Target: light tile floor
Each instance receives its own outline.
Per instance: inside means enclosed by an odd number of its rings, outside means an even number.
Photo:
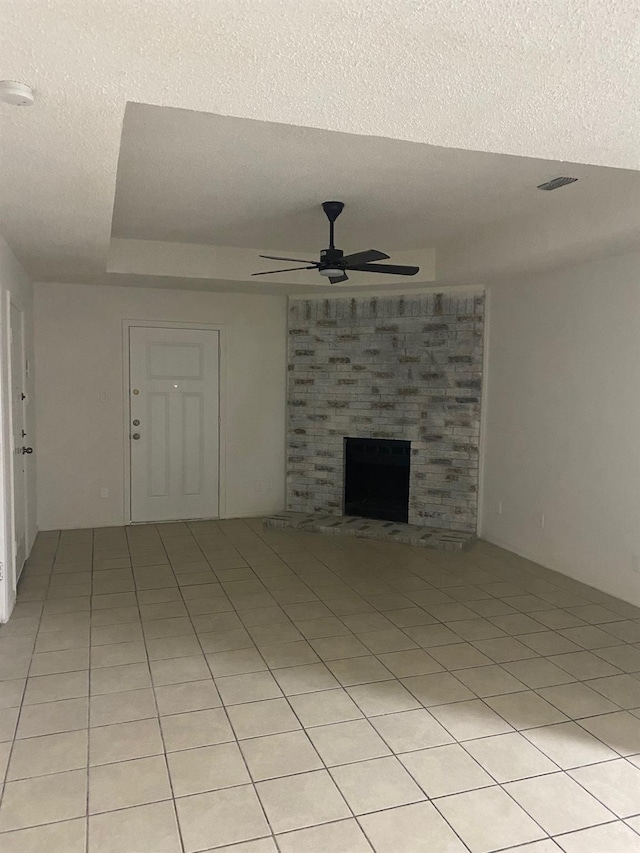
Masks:
[[[0,630],[0,845],[3,853],[191,853],[214,850],[230,853],[487,853],[507,850],[525,853],[640,853],[640,610],[484,542],[461,555],[366,540],[264,529],[259,519],[41,533],[22,578],[15,614]]]

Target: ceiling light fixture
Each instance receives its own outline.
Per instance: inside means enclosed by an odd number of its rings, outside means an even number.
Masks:
[[[26,84],[15,81],[5,80],[0,82],[0,100],[5,103],[17,106],[32,106],[35,100],[34,93],[32,88]]]

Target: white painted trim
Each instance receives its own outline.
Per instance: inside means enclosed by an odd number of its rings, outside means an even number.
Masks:
[[[480,401],[480,426],[478,480],[477,522],[476,526],[477,536],[482,537],[482,523],[484,507],[484,491],[485,455],[488,411],[489,350],[490,338],[490,287],[485,287],[484,293],[483,356],[482,383]]]
[[[15,499],[13,429],[12,380],[11,325],[11,306],[20,314],[21,334],[22,340],[21,365],[23,385],[26,389],[26,381],[24,360],[26,352],[25,329],[25,309],[19,298],[8,289],[4,303],[0,308],[0,401],[1,441],[3,450],[0,474],[0,487],[2,491],[0,498],[0,509],[2,516],[2,546],[0,550],[0,560],[3,565],[3,580],[0,584],[0,622],[7,622],[15,604],[18,576],[15,559]],[[30,509],[28,501],[28,481],[25,474],[24,492],[25,558],[28,558],[32,544],[30,525]],[[23,402],[24,421],[26,422],[26,410]]]
[[[26,318],[24,309],[20,308],[21,328],[21,381],[24,391],[27,395],[27,400],[22,402],[23,414],[23,426],[26,430],[28,423],[28,406],[32,404],[32,400],[28,392],[26,365],[26,327],[25,322]],[[25,502],[24,512],[25,544],[25,559],[30,551],[30,543],[32,543],[32,534],[31,523],[28,500],[28,476],[27,469],[25,466],[24,498]],[[33,445],[34,441],[34,437],[27,435],[28,442],[23,443]],[[31,462],[35,465],[35,453],[31,458]]]
[[[20,362],[20,381],[23,395],[27,390],[25,363],[26,354],[25,323],[25,311],[9,293],[8,316],[8,326],[11,330],[11,308],[18,312],[19,318],[21,345],[19,354]],[[30,525],[28,495],[28,478],[26,464],[24,472],[23,495],[24,499],[23,514],[25,542],[25,562],[30,550]],[[15,473],[14,469],[15,461],[15,449],[12,444],[10,481],[11,485],[11,502],[12,540],[15,556],[15,520],[16,508],[15,485]],[[12,441],[14,434],[14,425],[13,421],[14,409],[12,396],[13,384],[13,363],[10,357],[8,365],[10,383],[8,387],[10,406],[9,410],[10,424],[10,434]],[[24,565],[19,568],[14,563],[14,589],[16,589]],[[23,427],[27,425],[27,413],[25,400],[21,401]],[[12,341],[9,337],[9,352],[11,356]]]
[[[11,425],[9,408],[10,402],[8,390],[10,386],[10,351],[9,328],[9,310],[11,295],[7,290],[6,298],[0,302],[0,478],[0,561],[2,565],[2,580],[0,584],[0,622],[7,622],[15,603],[14,570],[11,499],[11,455],[10,451],[11,441],[10,429]]]
[[[188,330],[218,331],[219,359],[218,363],[219,377],[219,428],[218,444],[219,448],[218,471],[218,518],[226,518],[226,388],[226,324],[192,323],[177,321],[139,320],[126,319],[122,320],[123,369],[123,406],[124,428],[123,436],[124,446],[124,525],[131,525],[131,475],[129,434],[130,430],[130,408],[129,385],[130,359],[129,341],[131,327],[190,329]]]

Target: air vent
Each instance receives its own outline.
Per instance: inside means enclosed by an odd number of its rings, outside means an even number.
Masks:
[[[548,191],[554,190],[577,181],[577,178],[569,177],[558,177],[553,179],[538,186],[537,188],[541,190]]]

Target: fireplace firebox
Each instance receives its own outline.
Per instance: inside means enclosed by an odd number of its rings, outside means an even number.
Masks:
[[[409,486],[410,478],[410,441],[383,439],[353,438],[346,437],[345,445],[344,514],[349,515],[408,523]]]

